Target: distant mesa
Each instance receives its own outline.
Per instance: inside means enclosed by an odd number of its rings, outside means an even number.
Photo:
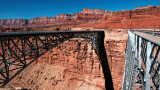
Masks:
[[[74,25],[78,27],[84,27],[103,28],[125,28],[160,28],[160,6],[154,6],[148,5],[150,6],[142,7],[138,7],[133,10],[132,10],[112,11],[99,9],[91,9],[85,8],[80,12],[72,14],[59,14],[55,17],[45,17],[47,16],[40,17],[36,17],[30,20],[24,19],[0,19],[0,26],[3,27],[35,27],[54,26],[61,25],[59,26],[68,25]]]
[[[140,9],[147,9],[152,7],[154,6],[149,5],[145,7],[138,7],[133,10]],[[157,7],[158,7],[158,6],[157,5]]]
[[[96,9],[92,9],[84,8],[81,12],[81,13],[86,14],[105,14],[111,12],[108,10]]]

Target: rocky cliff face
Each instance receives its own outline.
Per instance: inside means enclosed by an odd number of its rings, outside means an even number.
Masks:
[[[70,21],[76,19],[77,14],[58,14],[58,16],[56,18],[58,22],[62,21],[66,22],[64,21]]]
[[[37,25],[41,24],[45,25],[52,24],[56,23],[56,17],[40,17],[38,18],[37,16],[36,18],[29,20],[28,25]]]
[[[0,22],[0,26],[7,26],[5,27],[9,26],[11,27],[30,26],[43,26],[58,25],[62,25],[79,23],[79,22],[81,23],[95,20],[99,20],[102,19],[104,13],[110,12],[106,10],[96,9],[88,9],[86,8],[82,10],[82,12],[75,14],[58,14],[57,17],[44,17],[46,16],[40,17],[36,17],[30,20],[22,19],[1,19]]]
[[[16,25],[20,26],[24,26],[28,25],[28,20],[26,19],[0,19],[0,26],[18,26]]]
[[[110,11],[108,10],[96,9],[90,9],[84,8],[81,12],[81,13],[86,14],[103,14],[110,13]]]
[[[44,17],[46,16],[41,17],[37,17],[33,19],[29,20],[28,26],[29,24],[29,26],[40,25],[55,25],[59,23],[59,22],[63,22],[63,23],[67,22],[68,23],[70,21],[74,20],[76,16],[76,14],[58,14],[57,17]]]
[[[77,23],[81,23],[95,20],[101,20],[103,16],[103,14],[94,14],[82,13],[79,13],[75,14],[58,14],[57,17],[42,17],[36,18],[29,20],[28,26],[43,26],[58,25],[68,25]]]
[[[160,28],[160,8],[155,6],[148,6],[150,7],[138,8],[132,11],[130,10],[125,11],[113,12],[111,16],[106,20],[104,21],[108,24],[105,25],[108,26],[110,28]]]
[[[86,27],[103,28],[119,28],[126,29],[143,28],[160,28],[160,6],[149,6],[147,7],[142,7],[134,9],[136,10],[131,10],[115,11],[110,13],[104,14],[104,16],[102,20],[98,22],[94,22],[82,24],[79,24],[78,27]]]
[[[82,21],[94,21],[101,20],[103,18],[103,14],[90,14],[84,13],[80,13],[78,14],[76,19]]]
[[[58,14],[58,16],[56,17],[43,17],[35,18],[31,20],[21,19],[4,19],[0,20],[0,26],[42,26],[61,25],[75,25],[83,27],[90,26],[88,27],[103,28],[160,28],[160,6],[149,6],[145,7],[139,7],[134,10],[128,10],[116,11],[112,11],[97,9],[90,9],[84,8],[81,12],[74,14]]]
[[[5,87],[25,87],[29,89],[38,90],[48,90],[46,89],[53,90],[100,90],[104,90],[105,88],[105,84],[102,69],[100,65],[100,63],[96,54],[90,44],[86,41],[82,39],[72,39],[68,41],[67,41],[62,44],[59,45],[46,53],[41,57],[36,61],[38,62],[33,63],[21,73]]]

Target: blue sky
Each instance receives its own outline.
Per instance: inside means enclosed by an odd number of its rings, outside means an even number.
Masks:
[[[134,8],[139,7],[151,5],[155,6],[160,5],[160,1],[158,0],[0,0],[0,19],[31,19],[35,17],[48,16],[52,16],[50,17],[57,16],[57,14],[68,13],[75,13],[79,12],[84,8],[97,9],[101,9],[113,11],[126,10],[133,10]]]

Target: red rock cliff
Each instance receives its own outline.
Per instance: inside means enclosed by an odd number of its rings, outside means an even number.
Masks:
[[[40,18],[37,17],[33,19],[29,20],[28,26],[29,25],[33,25],[46,24],[52,24],[56,23],[56,17],[47,17],[43,16],[45,17],[38,17]]]
[[[28,24],[28,20],[26,19],[0,19],[0,26],[14,26],[18,25],[19,26],[26,26]]]
[[[76,24],[77,26],[86,27],[105,28],[129,28],[127,29],[134,28],[160,28],[160,6],[148,6],[146,7],[140,7],[136,8],[133,10],[112,11],[97,9],[89,9],[85,8],[80,12],[76,14],[58,14],[58,16],[56,17],[43,17],[35,18],[31,20],[19,19],[4,19],[0,20],[0,26],[27,26],[25,25],[32,26],[42,26],[61,25],[74,25]]]
[[[75,19],[77,15],[78,14],[58,14],[58,17],[57,15],[56,19],[58,22],[63,21],[70,21]]]
[[[81,12],[81,13],[86,14],[101,14],[110,13],[110,11],[108,10],[96,9],[90,9],[84,8]]]
[[[160,7],[158,6],[149,6],[147,7],[143,7],[137,8],[134,10],[133,11],[131,10],[116,11],[111,13],[112,14],[105,15],[105,16],[101,22],[99,22],[100,27],[106,28],[104,27],[111,28],[160,28]]]

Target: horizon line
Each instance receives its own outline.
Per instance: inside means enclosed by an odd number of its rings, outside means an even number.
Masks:
[[[34,17],[30,19],[24,18],[9,18],[7,19],[18,19],[31,20],[35,18],[46,17],[56,17],[60,14],[58,14],[54,16],[44,16]],[[112,10],[114,11],[109,10],[107,10],[111,12],[122,11],[128,11],[130,9],[125,9],[127,10]],[[59,13],[62,14],[77,14],[82,12],[78,12],[76,13]],[[142,7],[146,7],[150,6],[151,7],[155,7],[155,6],[151,5],[146,5],[148,6],[139,6]],[[80,11],[83,11],[83,9],[94,9],[92,8],[84,8]],[[137,8],[139,7],[136,7],[132,10],[129,11],[133,11]],[[5,19],[0,19],[1,20],[6,20],[7,18],[4,18]],[[160,6],[160,5],[157,5],[156,4],[156,8],[158,6]],[[104,9],[98,9],[101,10],[106,10]],[[94,10],[96,10],[95,8]]]

